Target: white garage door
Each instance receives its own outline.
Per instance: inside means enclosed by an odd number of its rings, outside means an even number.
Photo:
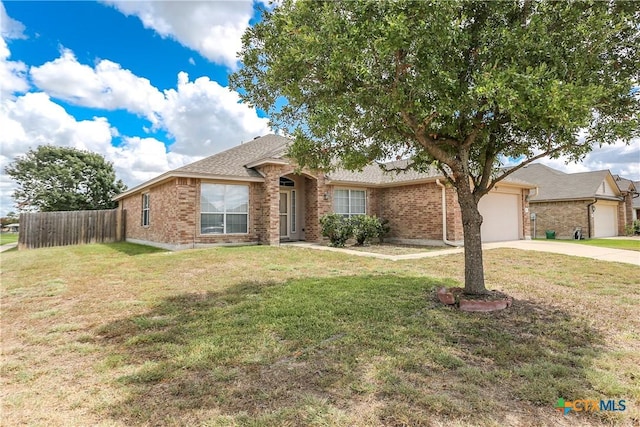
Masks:
[[[479,200],[479,211],[483,218],[483,223],[481,227],[482,239],[483,242],[518,240],[520,237],[519,227],[520,221],[519,196],[515,194],[489,193]]]
[[[617,235],[617,206],[603,205],[598,203],[595,205],[596,209],[594,215],[594,237],[612,237]]]

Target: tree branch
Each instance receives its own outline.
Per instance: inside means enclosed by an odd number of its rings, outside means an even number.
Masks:
[[[400,113],[403,120],[408,127],[412,129],[414,133],[414,137],[418,142],[427,152],[430,155],[435,159],[453,168],[454,159],[438,146],[435,140],[427,135],[423,128],[420,132],[414,118],[410,116],[407,112],[401,111]]]
[[[552,155],[563,150],[567,148],[567,144],[562,144],[564,145],[546,151],[527,159],[523,161],[519,164],[510,168],[498,177],[496,179],[492,180],[487,190],[490,191],[497,183],[521,168],[541,158]]]

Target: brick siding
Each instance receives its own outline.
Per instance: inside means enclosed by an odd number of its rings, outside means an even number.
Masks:
[[[207,245],[239,243],[255,243],[275,245],[280,243],[279,224],[279,177],[294,173],[294,166],[268,164],[258,167],[266,181],[246,183],[249,187],[249,221],[247,234],[200,235],[200,192],[202,182],[215,182],[238,185],[242,183],[229,181],[210,181],[193,178],[175,178],[146,190],[150,196],[150,224],[146,228],[141,225],[142,191],[120,200],[120,208],[126,210],[126,238],[180,248]],[[388,220],[390,228],[389,238],[395,239],[442,241],[442,220],[441,189],[435,182],[419,184],[380,188],[367,188],[367,213]],[[333,196],[334,186],[327,184],[325,174],[318,172],[304,171],[303,179],[297,180],[303,198],[304,210],[299,227],[304,230],[304,239],[313,242],[321,241],[319,217],[333,211]],[[457,194],[451,186],[447,186],[445,191],[447,222],[446,239],[453,241],[463,241],[461,212],[457,199]],[[528,237],[530,228],[529,213],[523,216],[523,236]],[[554,223],[542,226],[538,222],[538,234],[544,235],[544,229],[553,227]],[[522,200],[523,206],[528,207],[523,191]],[[546,218],[548,214],[542,213],[540,218]],[[578,211],[582,208],[578,206],[573,209]],[[586,206],[583,211],[586,221]]]
[[[134,194],[120,201],[120,209],[125,209],[125,216],[126,238],[139,240],[172,244],[177,244],[179,239],[177,229],[180,204],[176,202],[178,195],[176,181],[172,180],[139,193]],[[149,193],[149,226],[142,226],[142,194]]]
[[[593,225],[593,219],[587,216],[587,205],[591,202],[587,200],[580,201],[535,202],[529,204],[531,212],[536,214],[535,226],[536,230],[535,238],[545,238],[547,230],[555,231],[557,239],[572,239],[576,228],[581,226],[583,237],[588,238],[589,222]],[[534,225],[532,220],[530,227],[532,237]]]
[[[434,183],[399,186],[380,189],[377,196],[379,217],[389,220],[390,232],[388,237],[393,239],[442,240],[442,222],[441,189]],[[462,225],[459,219],[459,206],[456,210],[457,198],[451,189],[447,189],[447,232],[449,240],[455,240],[462,237],[461,229]],[[460,222],[459,231],[456,222]]]

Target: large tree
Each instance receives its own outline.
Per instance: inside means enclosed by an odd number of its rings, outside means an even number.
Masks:
[[[281,5],[263,13],[261,22],[246,31],[240,56],[245,65],[230,78],[232,88],[245,90],[244,100],[268,113],[274,126],[295,136],[290,153],[302,166],[357,169],[374,160],[381,161],[399,156],[410,159],[410,167],[419,169],[435,164],[455,188],[461,208],[465,250],[465,293],[485,293],[478,200],[514,170],[544,156],[580,159],[597,143],[609,143],[638,136],[639,11],[640,3],[607,1],[555,2],[522,0],[497,2],[443,1],[284,1]],[[510,171],[498,168],[506,158],[520,163]]]
[[[44,145],[28,151],[25,155],[18,157],[4,169],[16,182],[18,186],[13,195],[19,210],[64,211],[107,209],[116,207],[117,203],[111,199],[127,188],[122,181],[117,179],[112,164],[98,154],[72,148]]]

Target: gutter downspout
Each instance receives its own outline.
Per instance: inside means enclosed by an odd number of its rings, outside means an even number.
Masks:
[[[462,247],[464,246],[463,242],[462,244],[457,243],[447,240],[447,231],[446,208],[446,196],[445,192],[446,188],[444,184],[441,183],[439,179],[436,179],[436,184],[442,189],[441,192],[442,201],[441,199],[442,211],[442,224],[443,232],[442,241],[447,245],[455,247]]]
[[[587,209],[588,231],[588,238],[592,238],[591,218],[591,207],[597,203],[597,199],[593,199],[593,201],[587,205]]]

